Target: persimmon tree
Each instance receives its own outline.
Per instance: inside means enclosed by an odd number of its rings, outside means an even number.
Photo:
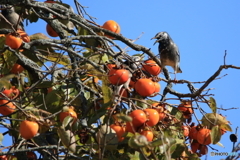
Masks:
[[[218,108],[215,100],[209,92],[208,85],[216,79],[225,68],[240,69],[240,67],[224,64],[208,79],[201,83],[199,89],[195,88],[194,83],[187,80],[172,80],[167,69],[162,67],[158,54],[154,54],[148,47],[139,45],[130,40],[127,35],[121,35],[119,25],[113,21],[109,22],[110,27],[103,27],[95,22],[87,13],[85,9],[78,1],[74,0],[77,13],[73,12],[72,7],[65,3],[49,1],[43,2],[24,0],[1,0],[0,4],[14,6],[16,11],[25,21],[28,27],[42,19],[46,22],[46,28],[50,37],[41,33],[22,36],[22,31],[17,31],[13,26],[12,29],[0,28],[0,42],[1,46],[0,53],[0,112],[2,115],[0,125],[8,130],[0,136],[2,140],[7,134],[12,137],[12,145],[1,148],[9,151],[0,153],[3,158],[32,159],[121,159],[170,159],[199,159],[199,157],[208,153],[208,148],[214,149],[214,144],[223,145],[219,142],[226,131],[233,131],[225,117],[217,113]],[[190,93],[182,93],[173,89],[173,84],[186,86]],[[124,44],[136,52],[135,56],[130,54],[119,45]],[[204,112],[203,104],[211,108],[211,113]],[[166,84],[164,88],[160,88],[160,82]],[[15,47],[15,42],[20,42],[20,46]],[[196,112],[201,119],[196,118]],[[13,38],[9,41],[10,33]]]

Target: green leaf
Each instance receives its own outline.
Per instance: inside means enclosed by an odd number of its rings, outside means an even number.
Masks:
[[[29,13],[27,19],[31,22],[29,23],[37,22],[39,18],[38,17],[34,12],[30,10],[29,12],[30,14]]]
[[[151,155],[151,151],[150,150],[149,151],[147,147],[143,147],[142,150],[144,155],[148,157],[149,156]]]
[[[82,41],[84,42],[89,46],[91,46],[96,47],[100,44],[98,40],[94,38],[83,38]],[[81,28],[83,27],[78,27],[78,35],[90,35],[87,29]]]
[[[60,87],[60,89],[63,93],[65,96],[65,97],[69,97],[66,99],[70,99],[72,95],[73,96],[75,97],[76,93],[76,89],[74,84],[62,84]]]
[[[107,111],[105,107],[100,108],[97,112],[98,113],[93,114],[93,116],[89,118],[88,124],[96,123],[98,119],[99,119],[106,114]]]
[[[143,109],[147,109],[148,107],[148,105],[146,103],[147,101],[145,99],[141,99],[143,98],[139,95],[136,95],[135,99],[136,98],[140,98],[141,100],[142,101],[137,101],[137,103],[136,103],[138,107],[141,107]],[[144,102],[145,102],[145,103],[144,103]]]
[[[107,54],[104,54],[101,58],[103,64],[109,61],[108,56]]]
[[[64,65],[68,65],[70,64],[70,60],[68,56],[60,54],[61,53],[51,52],[46,53],[42,52],[42,55],[38,55],[43,58],[44,58],[44,59],[52,62],[56,62],[56,63]],[[70,67],[69,65],[68,67]]]
[[[90,97],[91,99],[91,95],[90,92],[84,92],[84,96],[86,99],[87,101]]]
[[[218,125],[217,125],[213,127],[212,126],[211,133],[211,140],[213,144],[216,144],[220,141],[221,137],[221,133],[220,129]]]
[[[70,116],[66,116],[68,117],[65,117],[63,121],[62,126],[63,127],[65,128],[68,124],[74,120],[74,118]]]
[[[232,132],[232,127],[231,129],[230,125],[226,124],[221,124],[220,127],[221,129]]]
[[[183,114],[180,110],[179,112],[179,109],[175,107],[171,107],[170,106],[168,107],[172,109],[171,110],[170,114],[174,116],[176,116],[174,117],[180,120],[183,118]]]
[[[11,70],[13,66],[16,62],[18,58],[16,57],[14,53],[8,50],[6,50],[3,54],[2,52],[4,60],[3,66],[1,70],[1,74],[6,75],[7,73],[8,75]]]
[[[134,136],[136,134],[130,133],[132,132],[127,132],[125,136],[126,137],[130,138]]]
[[[209,104],[210,102],[210,107],[213,113],[216,113],[217,109],[217,105],[215,99],[212,97],[210,97]]]
[[[58,128],[57,132],[61,140],[61,141],[65,148],[66,148],[73,153],[77,152],[76,151],[76,144],[75,135],[74,137],[73,133],[69,130],[66,131],[62,126]]]
[[[11,84],[9,81],[11,81],[9,80],[15,77],[15,75],[14,74],[10,74],[5,76],[1,78],[0,79],[0,90],[4,88],[6,89],[10,89],[12,85]]]
[[[151,148],[152,147],[156,147],[164,145],[169,145],[167,144],[171,145],[177,142],[176,141],[174,138],[168,138],[164,137],[160,139],[158,139],[150,143]]]
[[[108,77],[106,76],[102,78],[102,90],[104,102],[105,105],[108,104],[110,105],[112,103],[108,103],[112,101],[113,92],[109,86],[109,84]],[[112,106],[107,106],[110,107]]]
[[[102,125],[99,129],[96,136],[97,136],[98,143],[100,147],[105,147],[105,149],[109,150],[113,150],[117,149],[118,141],[118,139],[115,131],[109,126],[108,127],[105,123],[105,125]]]
[[[208,113],[204,115],[202,119],[202,121],[201,119],[203,125],[208,127],[210,130],[213,126],[217,125],[221,125],[220,126],[224,124],[228,124],[229,123],[226,119],[226,118],[221,115],[220,115],[216,113]]]
[[[98,63],[102,62],[101,61],[102,55],[100,54],[94,54],[94,52],[91,56],[87,57],[87,58],[93,62]]]
[[[135,135],[131,137],[128,141],[128,145],[132,148],[137,149],[147,146],[149,143],[146,137],[142,135],[136,134]]]
[[[46,103],[46,105],[48,109],[49,112],[54,113],[62,109],[62,105],[64,101],[64,96],[62,91],[57,90],[53,90],[53,91],[47,94],[45,99]]]
[[[178,144],[173,144],[170,149],[171,154],[172,152],[171,157],[174,158],[178,158],[180,154],[181,155],[182,154],[186,147],[183,143],[176,143]]]
[[[191,154],[188,159],[191,160],[201,160],[197,154],[195,153],[193,154]]]
[[[48,88],[53,86],[53,82],[51,81],[44,81],[42,82],[38,84],[37,84],[36,88]]]
[[[116,115],[118,119],[123,121],[126,122],[131,122],[132,121],[132,117],[129,116],[123,113],[118,114]]]
[[[144,156],[137,151],[136,150],[134,154],[128,153],[127,153],[130,159],[131,160],[145,160]]]
[[[78,121],[73,121],[72,125],[71,126],[72,133],[73,131],[74,133],[78,131],[79,131],[79,127],[80,125]]]

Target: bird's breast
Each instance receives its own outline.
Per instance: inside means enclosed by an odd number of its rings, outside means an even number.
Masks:
[[[160,57],[161,62],[163,66],[170,66],[175,67],[175,62],[169,59],[164,58]]]

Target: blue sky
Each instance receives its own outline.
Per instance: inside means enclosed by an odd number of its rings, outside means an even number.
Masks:
[[[136,39],[141,36],[135,43],[150,48],[157,55],[157,45],[153,46],[154,41],[150,40],[158,32],[163,31],[167,31],[171,36],[180,49],[181,59],[180,64],[183,74],[177,74],[177,79],[184,79],[193,82],[204,81],[216,72],[215,71],[223,64],[224,51],[227,50],[226,64],[230,64],[240,66],[240,17],[240,1],[236,0],[228,1],[209,1],[205,0],[201,1],[193,1],[189,0],[181,1],[168,1],[164,0],[152,1],[138,1],[134,0],[128,1],[114,1],[110,0],[94,1],[79,1],[82,5],[88,7],[86,10],[89,15],[97,18],[95,22],[101,25],[108,20],[114,20],[120,24],[121,28],[121,34],[126,37],[132,39]],[[233,69],[229,69],[223,71],[219,76],[228,75],[211,83],[208,87],[213,89],[209,93],[213,94],[219,107],[228,108],[239,107],[240,74],[240,70]],[[239,124],[238,117],[240,113],[239,109],[235,110],[217,111],[224,115],[232,124],[231,126],[234,131]],[[224,148],[214,145],[210,145],[221,152],[230,152],[232,148],[232,144],[229,139],[230,131],[223,136],[221,143],[226,147]],[[46,22],[41,22],[34,24],[29,24],[26,30],[29,35],[39,32],[45,33]],[[178,84],[173,87],[177,92],[189,93],[185,84]],[[220,159],[226,157],[211,157],[209,153],[207,159]],[[211,112],[205,104],[200,105],[208,112]],[[73,5],[73,1],[68,1],[62,1]],[[203,84],[195,84],[197,89]],[[134,51],[131,51],[130,54],[138,54]],[[174,101],[173,104],[178,104],[178,101]],[[165,84],[160,82],[163,88]],[[124,43],[119,45],[125,47]],[[172,72],[172,68],[167,68]],[[198,114],[200,120],[202,116]],[[209,152],[213,151],[209,147]]]

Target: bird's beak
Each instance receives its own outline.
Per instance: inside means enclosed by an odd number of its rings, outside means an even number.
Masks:
[[[151,41],[153,39],[158,39],[154,42],[153,46],[154,45],[158,42],[160,42],[158,41],[160,40],[155,37],[153,37],[152,39],[151,37]]]
[[[151,40],[154,39],[156,39],[156,37],[152,37],[154,38],[151,38]]]

